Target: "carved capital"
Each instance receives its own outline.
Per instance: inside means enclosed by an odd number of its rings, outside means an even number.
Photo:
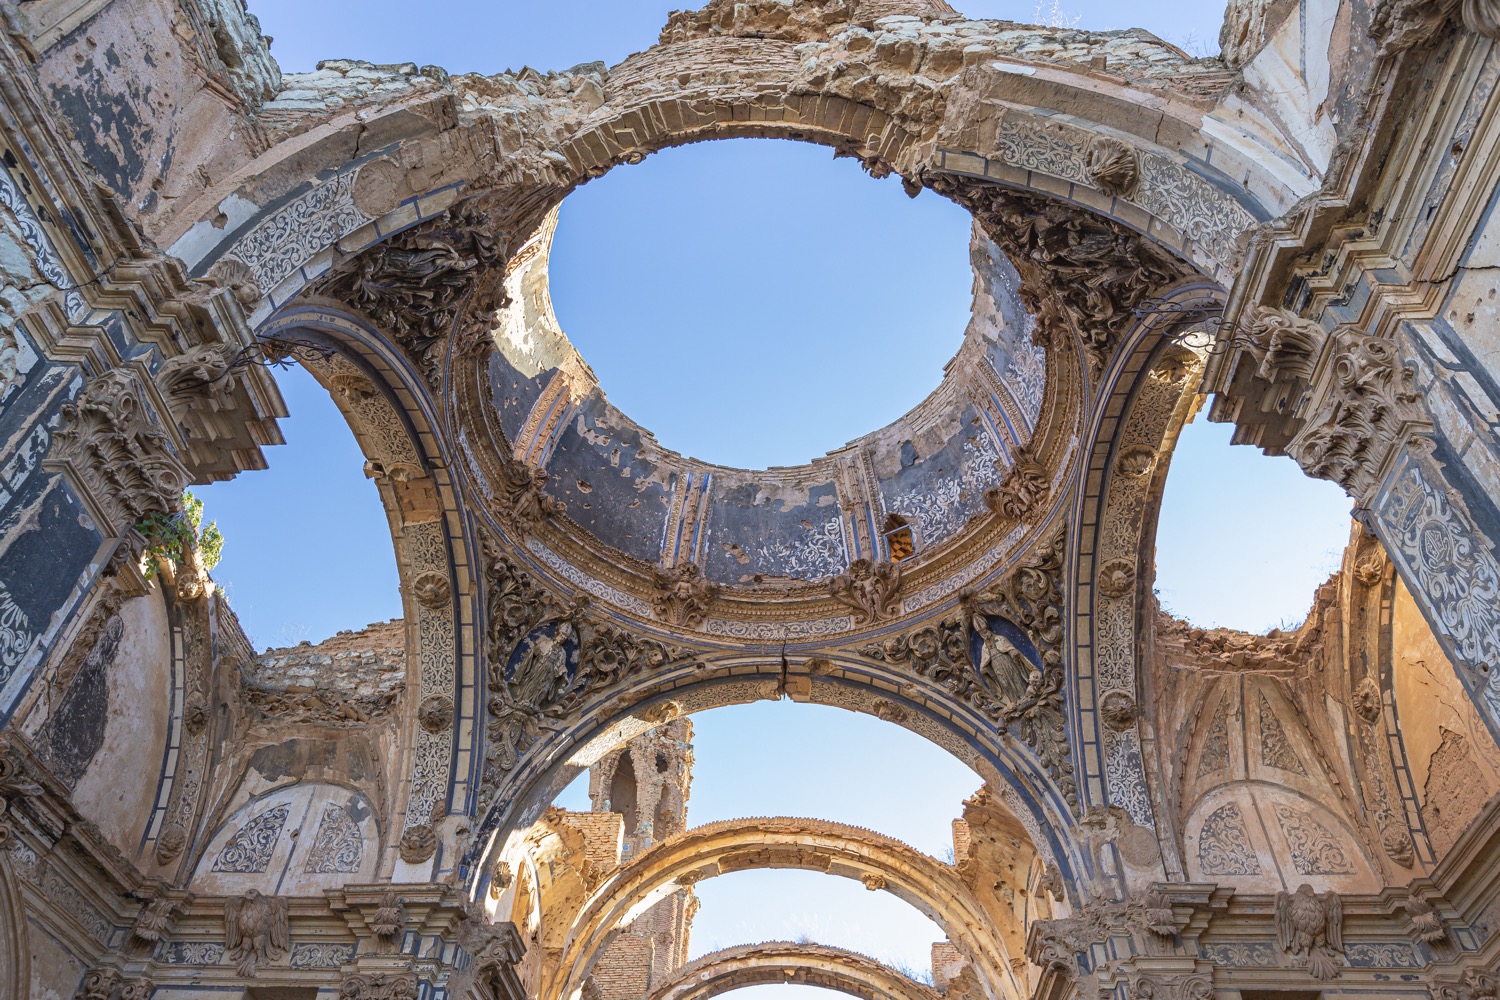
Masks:
[[[1404,427],[1421,419],[1418,408],[1414,369],[1404,363],[1393,342],[1347,330],[1331,339],[1318,365],[1305,410],[1311,415],[1286,449],[1309,475],[1334,481],[1357,499],[1366,500],[1376,488],[1382,467],[1401,442]]]
[[[180,508],[182,491],[189,483],[188,473],[177,457],[166,434],[158,427],[139,380],[127,370],[114,369],[88,383],[74,400],[61,408],[62,425],[55,435],[52,452],[44,464],[51,471],[66,473],[108,531],[117,535],[134,526],[145,514],[157,511],[174,512]]]
[[[1131,979],[1130,997],[1142,1000],[1213,1000],[1214,992],[1211,976],[1205,973],[1195,973],[1183,975],[1171,975],[1153,973],[1137,975]]]

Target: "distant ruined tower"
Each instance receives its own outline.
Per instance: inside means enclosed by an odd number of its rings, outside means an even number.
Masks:
[[[659,842],[685,829],[693,761],[692,722],[682,717],[639,736],[599,760],[590,770],[589,792],[595,815],[607,813],[622,817],[622,864]],[[618,935],[596,966],[592,979],[597,996],[603,1000],[638,1000],[687,962],[691,924],[698,902],[689,888],[669,895],[639,916]]]

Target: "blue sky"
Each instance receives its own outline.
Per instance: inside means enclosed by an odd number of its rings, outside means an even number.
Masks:
[[[894,419],[935,387],[961,337],[969,305],[968,220],[931,193],[909,201],[894,181],[876,182],[822,148],[764,141],[709,144],[661,153],[582,188],[564,204],[553,261],[555,310],[612,399],[668,445],[709,460],[752,465],[801,462]],[[357,447],[325,391],[296,369],[277,376],[293,416],[282,423],[289,445],[267,450],[271,469],[197,491],[228,539],[216,574],[258,648],[314,640],[402,613],[386,519]],[[951,846],[950,824],[979,778],[948,754],[901,729],[837,709],[759,702],[695,716],[697,759],[689,822],[768,814],[813,815],[875,828],[939,857]],[[1229,429],[1200,419],[1183,433],[1166,490],[1159,542],[1159,590],[1167,606],[1196,622],[1261,630],[1300,619],[1347,537],[1349,503],[1335,487],[1305,479],[1291,462],[1228,446]],[[630,0],[428,1],[415,17],[410,3],[251,0],[286,69],[306,69],[325,56],[416,62],[487,72],[529,64],[548,70],[598,58],[612,63],[653,43],[671,5]],[[702,883],[692,953],[749,940],[809,936],[924,969],[935,928],[895,898],[829,876],[749,872]],[[1221,13],[1218,4],[1166,0],[1152,3],[1062,2],[1058,13],[1083,27],[1112,28],[1135,22],[1190,48],[1213,50]],[[955,4],[971,16],[1033,20],[1035,4],[990,1]],[[764,1000],[790,1000],[806,987],[780,987]],[[587,798],[575,784],[562,801],[586,809]]]

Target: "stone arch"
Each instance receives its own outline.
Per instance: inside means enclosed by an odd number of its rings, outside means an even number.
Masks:
[[[365,95],[308,131],[283,140],[201,195],[159,237],[200,276],[222,262],[249,277],[266,297],[251,310],[257,324],[324,270],[335,253],[355,252],[440,213],[456,200],[510,190],[516,213],[534,224],[573,186],[666,146],[712,137],[761,135],[820,142],[859,156],[874,170],[897,171],[915,183],[927,171],[983,177],[1022,191],[1065,199],[1147,234],[1216,278],[1230,277],[1239,238],[1255,223],[1278,216],[1317,186],[1318,164],[1269,163],[1259,150],[1235,148],[1220,130],[1206,128],[1202,106],[1190,97],[1119,81],[1102,82],[1084,67],[1054,60],[1036,64],[981,26],[974,44],[992,49],[996,60],[971,59],[934,35],[921,40],[916,56],[984,96],[975,108],[1004,108],[1000,115],[947,108],[932,84],[855,88],[828,67],[814,80],[792,43],[768,37],[691,37],[632,56],[601,80],[579,80],[593,95],[580,105],[572,95],[508,102],[504,81],[435,82],[418,74],[383,81],[395,95],[378,104]],[[1102,181],[1088,160],[1096,140],[1139,150],[1128,184]],[[463,123],[448,101],[460,86],[476,87],[475,110]],[[531,131],[501,138],[495,112],[527,115]],[[491,144],[515,144],[497,165]],[[1165,59],[1183,59],[1162,45]]]
[[[1195,405],[1193,391],[1202,370],[1202,352],[1172,342],[1175,338],[1206,347],[1212,337],[1190,335],[1218,312],[1222,294],[1215,285],[1188,282],[1164,295],[1157,315],[1143,317],[1121,336],[1122,344],[1102,377],[1097,407],[1084,454],[1088,476],[1080,485],[1069,548],[1073,633],[1069,672],[1070,689],[1090,692],[1070,706],[1081,786],[1087,789],[1091,807],[1118,807],[1130,826],[1154,830],[1160,851],[1123,853],[1115,842],[1100,844],[1100,863],[1123,888],[1182,872],[1170,811],[1152,761],[1157,757],[1152,728],[1139,723],[1152,701],[1149,670],[1141,669],[1142,631],[1150,626],[1146,613],[1154,570],[1155,519],[1175,437]]]
[[[650,994],[649,1000],[708,1000],[723,993],[753,985],[776,983],[800,984],[823,987],[866,1000],[937,1000],[937,991],[865,955],[843,949],[811,943],[768,942],[721,949],[688,963]]]
[[[449,471],[451,467],[440,413],[424,391],[410,361],[366,320],[337,305],[309,302],[281,311],[259,331],[262,338],[294,344],[293,356],[329,391],[368,459],[366,473],[376,480],[390,522],[400,578],[407,631],[409,674],[403,731],[406,746],[400,758],[407,770],[397,783],[407,798],[395,804],[394,830],[431,829],[433,816],[473,814],[478,797],[477,777],[483,737],[481,727],[464,724],[482,713],[480,673],[480,546]],[[411,864],[406,877],[422,880],[425,861]],[[387,838],[386,851],[393,852],[400,835]]]
[[[471,892],[482,893],[498,861],[510,856],[510,842],[535,821],[577,773],[645,731],[669,719],[722,706],[788,696],[795,701],[834,706],[866,714],[914,732],[957,757],[989,784],[998,802],[1017,818],[1046,864],[1056,866],[1071,899],[1087,896],[1093,867],[1074,818],[1059,786],[1025,744],[999,733],[980,712],[952,704],[951,695],[939,682],[914,676],[887,662],[837,654],[798,662],[784,676],[779,662],[752,655],[662,665],[647,677],[608,692],[569,715],[577,721],[548,735],[498,778],[490,811],[483,820],[468,861]]]
[[[769,136],[821,142],[861,157],[872,172],[897,170],[916,188],[938,174],[972,178],[1078,206],[1140,232],[1204,274],[1230,275],[1240,239],[1256,222],[1278,215],[1311,189],[1315,167],[1264,166],[1256,156],[1224,146],[1203,128],[1203,112],[1188,96],[1101,81],[1082,67],[1059,61],[1036,67],[995,39],[995,62],[968,67],[985,107],[1006,107],[984,122],[944,106],[922,104],[934,95],[852,88],[834,79],[811,83],[793,45],[767,37],[688,37],[683,38],[628,60],[597,86],[599,102],[585,108],[572,97],[534,101],[524,134],[500,136],[493,111],[506,106],[503,88],[494,88],[462,122],[450,82],[398,80],[392,99],[354,105],[272,148],[202,197],[162,236],[193,270],[251,291],[251,320],[263,333],[309,320],[310,304],[291,300],[335,264],[463,201],[486,197],[498,205],[516,236],[534,229],[571,187],[665,146],[719,136]],[[1121,804],[1136,825],[1148,825],[1151,808],[1138,734],[1101,732],[1093,703],[1070,707],[1080,724],[1072,742],[1087,805]],[[448,772],[457,775],[452,792],[433,793],[440,762],[406,810],[406,827],[422,826],[438,796],[456,813],[476,804],[479,739],[447,751]],[[1111,141],[1132,165],[1129,184],[1101,181],[1091,153]],[[1041,805],[1049,781],[1022,781],[1018,794],[1032,796],[1047,828],[1070,825],[1069,809]],[[465,673],[456,693],[421,697],[453,696],[459,717],[480,721],[478,688]],[[924,39],[916,54],[936,68],[958,52]],[[410,759],[437,762],[436,737],[418,734]],[[466,670],[474,636],[456,624],[456,661]],[[453,558],[452,593],[470,593],[460,578],[476,561]],[[425,393],[407,367],[412,409],[424,409]],[[1094,870],[1072,845],[1054,853],[1080,855],[1065,874]],[[399,355],[370,342],[387,367],[406,367]],[[1168,858],[1140,869],[1152,878],[1176,863]],[[1199,146],[1214,153],[1201,162],[1178,151]],[[441,428],[432,404],[425,404],[427,426]],[[456,503],[444,513],[450,522],[466,521]],[[447,541],[472,534],[466,524],[449,531]],[[519,140],[498,162],[493,151]],[[574,93],[593,92],[582,76]],[[1108,866],[1124,878],[1117,856]],[[671,94],[656,85],[671,77]],[[690,55],[688,72],[675,62]]]
[[[1026,992],[984,910],[954,869],[900,842],[865,829],[819,820],[782,818],[723,821],[696,828],[659,843],[604,879],[580,912],[556,966],[557,970],[542,990],[543,1000],[564,1000],[577,995],[614,927],[645,909],[663,895],[704,879],[735,871],[769,868],[801,869],[860,880],[897,896],[937,923],[953,943],[973,960],[978,976],[991,996],[1022,995]]]

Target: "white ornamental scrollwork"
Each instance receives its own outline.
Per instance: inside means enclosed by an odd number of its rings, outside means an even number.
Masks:
[[[1413,590],[1424,595],[1443,632],[1451,639],[1464,662],[1500,665],[1500,567],[1490,547],[1452,500],[1429,481],[1418,464],[1407,464],[1376,503],[1376,512],[1386,543],[1399,551],[1413,578]],[[1500,672],[1491,670],[1484,695],[1492,711],[1500,715]]]

